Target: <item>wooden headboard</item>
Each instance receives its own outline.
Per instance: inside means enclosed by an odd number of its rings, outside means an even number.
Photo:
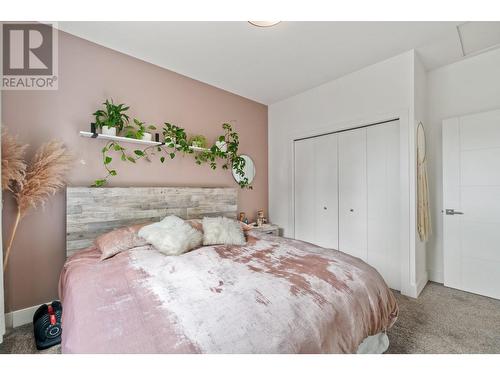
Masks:
[[[233,188],[147,187],[111,188],[68,187],[66,191],[66,255],[69,256],[80,249],[90,246],[96,237],[113,229],[132,224],[150,221],[158,221],[167,215],[176,215],[185,219],[200,218],[204,216],[223,216],[237,218],[237,189]]]

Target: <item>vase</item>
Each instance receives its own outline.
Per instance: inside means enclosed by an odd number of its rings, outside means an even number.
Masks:
[[[216,144],[217,148],[223,152],[226,152],[227,150],[227,143],[224,141],[220,142],[222,141],[216,141]]]
[[[106,135],[112,136],[116,136],[116,128],[114,127],[103,126],[101,132],[101,134]]]

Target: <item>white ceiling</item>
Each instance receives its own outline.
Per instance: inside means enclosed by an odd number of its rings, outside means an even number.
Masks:
[[[461,22],[282,22],[271,28],[258,28],[246,22],[59,22],[59,29],[198,80],[265,104],[271,104],[346,74],[414,48],[418,51],[428,70],[462,59],[463,51],[457,27]],[[493,30],[493,41],[497,31],[500,23],[495,23]],[[476,33],[469,38],[480,38],[484,33]]]

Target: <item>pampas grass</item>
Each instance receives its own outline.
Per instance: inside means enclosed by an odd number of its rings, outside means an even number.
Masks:
[[[29,208],[35,208],[46,203],[49,197],[53,195],[66,184],[65,177],[71,166],[72,158],[62,143],[54,141],[42,145],[35,155],[33,162],[29,165],[23,182],[20,188],[14,194],[22,217],[24,216]]]
[[[1,138],[2,142],[1,147],[2,148],[1,153],[2,163],[1,165],[2,191],[6,190],[13,191],[12,186],[14,185],[21,186],[24,179],[27,166],[24,159],[24,155],[28,145],[22,145],[18,144],[17,139],[4,130],[2,130]]]
[[[30,208],[36,208],[45,204],[47,200],[66,184],[65,178],[71,167],[73,159],[63,144],[56,141],[52,141],[42,145],[36,153],[34,159],[30,164],[24,163],[24,169],[18,169],[18,171],[11,171],[9,175],[17,177],[11,179],[10,189],[13,193],[17,204],[17,214],[8,244],[4,260],[4,272],[7,266],[10,254],[19,223],[26,214]],[[25,146],[19,147],[24,155]],[[17,166],[21,168],[22,164],[18,162]],[[2,165],[4,163],[2,151]],[[14,160],[22,160],[18,158]]]

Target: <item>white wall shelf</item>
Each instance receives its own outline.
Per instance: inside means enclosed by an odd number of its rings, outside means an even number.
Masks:
[[[159,146],[163,144],[162,142],[150,141],[144,140],[125,137],[119,136],[107,135],[98,133],[94,133],[85,131],[79,131],[79,135],[83,137],[100,139],[102,140],[122,142],[129,143],[137,144],[145,146]],[[209,149],[193,146],[188,147],[195,152],[209,151]]]

